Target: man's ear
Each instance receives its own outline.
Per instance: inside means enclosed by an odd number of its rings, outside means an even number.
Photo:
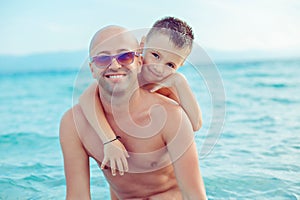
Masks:
[[[143,35],[141,39],[139,53],[141,53],[142,55],[144,47],[146,39],[145,35],[144,37]]]
[[[93,77],[94,78],[96,79],[96,74],[95,76],[94,70],[92,66],[92,64],[93,63],[89,62],[89,67]]]

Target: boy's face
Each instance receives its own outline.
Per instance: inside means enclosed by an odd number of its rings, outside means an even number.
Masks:
[[[175,47],[173,43],[169,39],[167,35],[159,33],[155,33],[157,34],[151,36],[145,44],[144,52],[143,57],[143,65],[141,73],[144,79],[150,83],[158,82],[175,72],[180,66],[182,66],[187,56],[189,55],[190,51],[188,48],[181,48]]]

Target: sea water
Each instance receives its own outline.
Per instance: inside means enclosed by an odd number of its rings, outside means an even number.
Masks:
[[[203,128],[195,134],[199,155],[199,159],[207,193],[209,199],[300,199],[300,193],[300,60],[286,60],[282,61],[238,62],[216,64],[220,79],[222,86],[219,94],[206,80],[207,77],[195,73],[195,67],[186,67],[180,71],[185,74],[197,98],[202,110],[203,118]],[[56,70],[47,69],[24,72],[0,72],[0,174],[0,199],[64,199],[66,186],[65,181],[62,155],[59,142],[59,122],[64,112],[76,102],[76,98],[88,84],[84,82],[78,81],[78,69]],[[91,159],[91,191],[93,199],[109,199],[108,185],[95,162]],[[215,122],[221,131],[210,131],[215,117],[212,113],[217,107],[217,118]],[[216,107],[213,101],[223,91],[225,95],[218,101],[224,104]],[[212,142],[208,143],[206,150],[202,147],[210,136],[214,136]],[[226,108],[226,114],[221,114]]]

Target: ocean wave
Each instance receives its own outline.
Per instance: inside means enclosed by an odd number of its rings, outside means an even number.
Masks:
[[[3,164],[13,163],[22,166],[25,170],[29,164],[29,169],[35,167],[30,165],[33,163],[38,163],[45,160],[45,164],[46,163],[54,164],[59,162],[61,165],[60,160],[57,160],[58,156],[57,153],[52,153],[60,151],[59,139],[57,135],[56,137],[42,135],[37,133],[19,132],[18,133],[14,132],[15,133],[11,133],[0,135],[1,144],[0,147],[0,157],[4,159],[0,162]]]
[[[232,199],[230,198],[239,199],[255,199],[259,196],[259,199],[295,199],[295,188],[289,188],[290,184],[289,182],[283,181],[275,177],[265,174],[261,173],[256,175],[250,175],[249,172],[244,172],[247,174],[234,174],[234,168],[232,173],[225,176],[209,177],[211,178],[205,180],[207,187],[213,189],[207,191],[208,195],[208,199]]]
[[[300,102],[296,100],[294,100],[287,98],[273,97],[275,98],[270,98],[271,101],[277,102],[283,104],[296,104]]]
[[[31,132],[13,132],[11,133],[5,133],[0,135],[1,144],[16,144],[20,145],[21,144],[26,144],[31,145],[34,143],[47,142],[50,140],[57,139],[57,137],[45,135],[39,133]]]
[[[65,181],[63,176],[59,177],[52,177],[45,175],[31,175],[18,178],[1,178],[0,182],[1,188],[0,195],[0,199],[56,199],[65,196],[64,192],[65,190]]]
[[[266,83],[260,82],[258,83],[257,83],[253,86],[256,87],[263,87],[278,88],[287,88],[293,86],[285,83]]]

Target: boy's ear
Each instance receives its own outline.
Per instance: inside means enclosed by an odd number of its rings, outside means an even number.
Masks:
[[[137,72],[140,73],[141,71],[141,69],[143,65],[143,58],[141,54],[138,58],[138,67]]]
[[[139,54],[140,52],[142,55],[144,47],[146,38],[145,36],[142,36],[140,44]]]
[[[186,60],[185,58],[180,65],[179,67],[183,66]]]

